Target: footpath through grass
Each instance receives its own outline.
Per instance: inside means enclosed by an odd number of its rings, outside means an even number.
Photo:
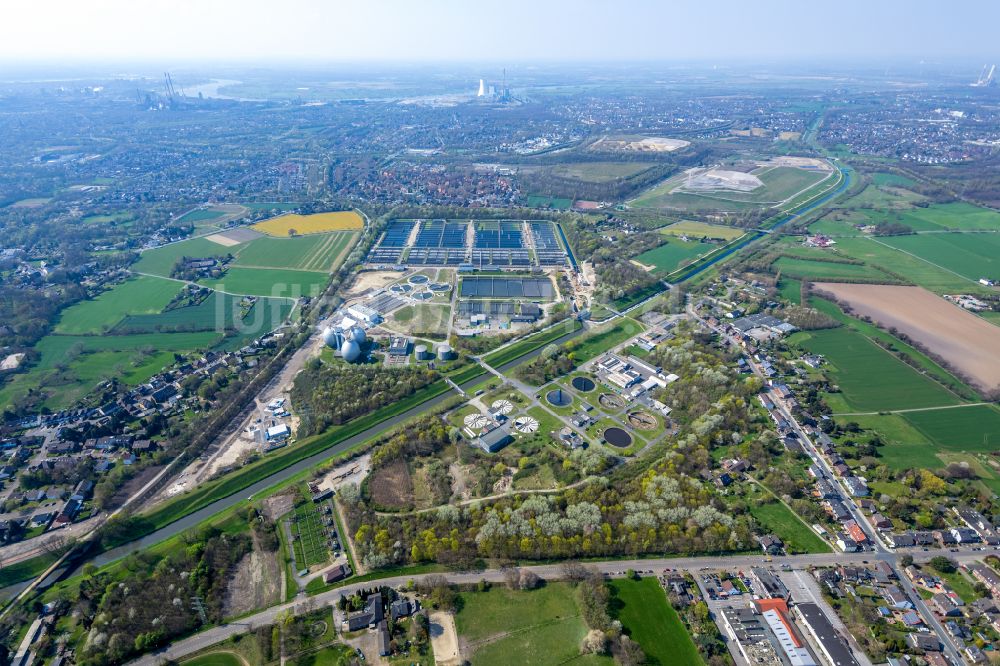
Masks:
[[[641,646],[647,657],[646,664],[669,666],[702,666],[704,663],[690,635],[674,609],[670,605],[655,576],[638,580],[627,579],[615,580],[609,583],[613,595],[611,603],[613,617],[621,621],[626,633]]]

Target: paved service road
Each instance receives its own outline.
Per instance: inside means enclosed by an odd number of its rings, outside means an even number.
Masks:
[[[341,595],[349,595],[376,584],[394,587],[405,585],[410,581],[421,581],[429,576],[442,575],[453,584],[473,584],[483,580],[500,583],[504,581],[504,569],[491,569],[482,571],[438,573],[390,577],[350,584],[321,593],[306,600],[300,600],[270,608],[232,623],[215,627],[175,643],[157,652],[145,655],[131,663],[144,666],[155,666],[168,659],[176,660],[239,634],[272,624],[279,615],[289,610],[316,608],[336,603]],[[775,558],[770,564],[760,556],[733,556],[615,560],[584,564],[611,577],[621,577],[630,569],[640,572],[652,572],[658,575],[666,568],[677,569],[694,573],[701,570],[737,570],[757,566],[787,565],[798,570],[811,566],[834,566],[844,564],[860,564],[873,558],[870,553],[825,553],[813,555],[799,555]],[[545,580],[556,580],[563,576],[562,564],[521,567],[535,573]],[[978,553],[951,554],[952,558],[961,561],[970,561],[983,557]],[[911,553],[916,561],[926,561],[938,553],[931,552]]]

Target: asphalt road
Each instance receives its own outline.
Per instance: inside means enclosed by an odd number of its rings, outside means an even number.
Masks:
[[[290,610],[305,612],[310,609],[335,604],[341,595],[349,595],[376,584],[397,587],[432,576],[443,575],[452,584],[474,584],[482,580],[499,583],[504,581],[505,569],[490,569],[481,571],[451,572],[386,577],[378,580],[355,583],[332,589],[314,596],[273,607],[231,623],[214,627],[174,643],[159,651],[145,655],[131,663],[146,666],[156,666],[166,659],[179,659],[234,636],[274,623],[278,616]],[[775,558],[770,562],[760,555],[612,560],[584,564],[611,577],[623,577],[628,569],[640,572],[651,571],[658,575],[666,568],[681,570],[693,573],[703,570],[739,570],[754,566],[776,567],[786,565],[797,571],[812,566],[835,566],[845,564],[861,564],[875,559],[871,553],[826,553],[790,556]],[[559,580],[563,575],[562,563],[521,567],[520,570],[530,570],[545,580]],[[981,553],[969,552],[949,555],[960,562],[972,561],[982,557]],[[916,561],[923,562],[940,553],[920,551],[912,554]]]

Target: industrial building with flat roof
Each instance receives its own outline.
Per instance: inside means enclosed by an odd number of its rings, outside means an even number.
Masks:
[[[795,606],[793,610],[800,622],[812,636],[815,642],[823,653],[823,657],[831,664],[838,666],[859,666],[857,661],[820,608],[815,603],[800,603]]]

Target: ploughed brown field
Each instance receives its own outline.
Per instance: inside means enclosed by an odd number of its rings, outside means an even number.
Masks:
[[[832,283],[815,283],[815,289],[831,294],[837,299],[850,305],[857,314],[866,315],[885,328],[894,327],[939,356],[981,388],[989,390],[1000,385],[1000,328],[975,315],[920,287],[908,286]]]

